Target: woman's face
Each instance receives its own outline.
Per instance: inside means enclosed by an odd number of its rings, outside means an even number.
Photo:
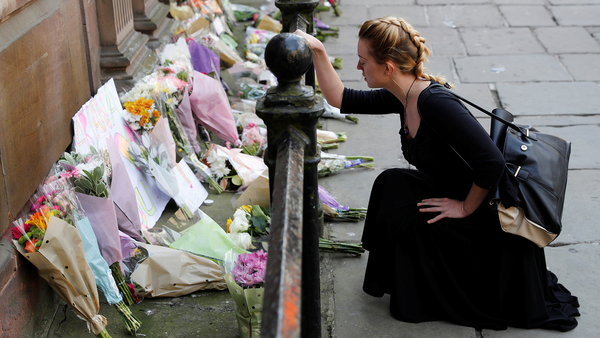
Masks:
[[[357,69],[361,71],[364,78],[370,88],[384,88],[384,81],[388,78],[385,74],[385,70],[386,65],[379,64],[375,62],[374,58],[371,56],[368,42],[363,40],[364,39],[359,39],[358,44],[358,54],[359,60],[357,65]]]

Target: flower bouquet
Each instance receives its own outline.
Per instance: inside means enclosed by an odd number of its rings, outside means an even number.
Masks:
[[[221,193],[223,189],[214,179],[210,170],[205,164],[200,161],[196,154],[200,149],[196,141],[196,132],[189,104],[189,98],[186,90],[184,94],[182,102],[178,109],[174,109],[173,105],[166,100],[166,98],[161,95],[159,107],[164,110],[164,116],[167,117],[171,133],[176,146],[176,150],[179,155],[185,159],[186,163],[190,164],[201,176],[217,193]],[[182,123],[186,120],[186,124]]]
[[[85,253],[85,258],[94,274],[97,286],[103,293],[107,301],[110,305],[114,306],[124,322],[128,331],[134,336],[142,323],[134,316],[129,308],[124,302],[114,278],[111,269],[101,255],[97,239],[89,220],[86,216],[69,182],[64,179],[60,179],[43,186],[44,196],[46,200],[52,202],[54,211],[58,205],[60,212],[59,218],[65,215],[74,215],[64,219],[69,223],[68,219],[75,219],[76,223],[83,245]]]
[[[319,185],[318,188],[319,198],[323,203],[323,207],[325,219],[333,220],[352,221],[357,222],[361,219],[367,218],[366,217],[367,208],[352,208],[345,206],[340,205],[331,194]]]
[[[373,163],[364,163],[364,161],[373,161],[373,157],[361,156],[347,156],[332,154],[325,153],[321,152],[321,160],[318,165],[318,177],[324,177],[336,172],[342,171],[342,170],[355,167],[371,168],[375,167]]]
[[[242,142],[241,147],[243,153],[253,156],[261,156],[266,148],[267,144],[266,137],[266,129],[260,127],[254,123],[250,122],[243,129],[241,137]]]
[[[321,148],[322,149],[338,149],[338,142],[342,142],[346,141],[347,137],[345,132],[338,133],[317,129],[317,141]]]
[[[225,275],[225,280],[230,293],[236,304],[236,318],[238,323],[240,338],[260,337],[260,329],[262,314],[264,291],[264,284],[266,272],[267,252],[260,250],[252,253],[241,254],[236,259],[232,270]]]
[[[135,101],[131,102],[129,101],[124,103],[125,110],[124,117],[125,120],[132,129],[136,131],[151,131],[160,117],[160,112],[155,108],[154,99],[147,99],[143,97],[138,97]]]
[[[257,248],[252,243],[254,239],[259,239],[263,248],[267,249],[267,241],[260,241],[260,238],[264,238],[269,234],[270,228],[270,217],[268,209],[258,205],[244,205],[237,209],[236,210],[232,218],[229,218],[227,222],[227,231],[232,241],[245,250]]]
[[[228,149],[225,147],[215,144],[211,144],[205,155],[204,159],[208,164],[215,178],[224,190],[237,191],[246,188],[266,170],[268,169],[262,158],[241,153],[243,150],[238,148]]]
[[[38,269],[39,274],[80,317],[86,321],[89,330],[98,337],[110,337],[105,328],[107,321],[105,317],[99,314],[99,300],[95,277],[85,258],[83,243],[79,233],[75,226],[53,215],[61,216],[61,210],[42,204],[39,209],[24,222],[23,219],[17,219],[13,224],[13,242],[17,250]],[[41,202],[38,196],[35,202]]]
[[[121,252],[119,238],[119,225],[114,201],[109,197],[112,178],[112,166],[109,158],[108,151],[97,151],[91,147],[92,154],[85,156],[76,152],[64,153],[59,162],[60,166],[55,170],[60,172],[60,167],[68,172],[73,173],[69,179],[74,188],[77,198],[86,214],[96,237],[101,255],[109,266],[115,281],[123,296],[125,304],[130,305],[134,303],[130,288],[123,281],[121,263],[123,258]],[[52,181],[57,175],[51,176],[46,181]],[[69,176],[59,172],[58,176]]]

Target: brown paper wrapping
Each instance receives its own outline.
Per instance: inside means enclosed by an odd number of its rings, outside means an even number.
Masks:
[[[214,261],[182,251],[166,247],[140,243],[135,243],[149,251],[150,256],[139,264],[131,276],[132,280],[145,288],[145,292],[139,293],[147,298],[160,297],[176,297],[186,295],[201,290],[207,290],[211,289],[222,290],[227,288],[224,278],[222,269]]]
[[[238,208],[244,205],[259,205],[269,209],[270,203],[268,170],[266,170],[248,186],[241,195],[236,201],[237,206]]]
[[[39,252],[31,253],[25,251],[22,246],[16,243],[17,250],[38,269],[39,274],[61,297],[75,311],[78,316],[86,321],[90,330],[96,335],[102,331],[107,323],[106,319],[99,314],[99,308],[98,293],[94,275],[86,260],[82,241],[78,231],[75,227],[58,218],[51,216],[49,220],[47,230],[40,248]]]

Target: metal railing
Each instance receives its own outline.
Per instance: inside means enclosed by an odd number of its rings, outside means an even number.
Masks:
[[[276,1],[276,6],[281,10],[283,18],[283,32],[272,39],[265,50],[265,59],[270,71],[278,78],[278,86],[270,88],[264,98],[258,101],[256,110],[267,126],[269,145],[264,159],[268,166],[271,197],[271,230],[262,314],[261,337],[321,337],[320,273],[318,244],[320,231],[320,219],[322,211],[318,195],[317,168],[320,158],[316,137],[316,125],[319,117],[323,112],[323,100],[314,94],[314,71],[312,65],[312,52],[302,37],[288,33],[299,29],[312,33],[314,29],[313,23],[313,12],[319,1]],[[303,80],[308,86],[302,85]]]

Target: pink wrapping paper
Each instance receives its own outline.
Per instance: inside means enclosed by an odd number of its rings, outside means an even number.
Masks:
[[[193,149],[196,154],[200,152],[200,148],[197,141],[197,130],[193,115],[189,96],[187,88],[184,91],[183,97],[177,109],[177,114],[188,139]]]
[[[152,144],[158,146],[161,144],[164,144],[168,154],[170,161],[170,166],[176,165],[176,147],[175,142],[166,118],[160,117],[155,126],[149,135]]]
[[[194,71],[193,91],[190,96],[190,102],[192,111],[202,125],[224,140],[232,143],[237,146],[240,142],[235,123],[227,97],[220,82],[211,77],[198,72]]]

